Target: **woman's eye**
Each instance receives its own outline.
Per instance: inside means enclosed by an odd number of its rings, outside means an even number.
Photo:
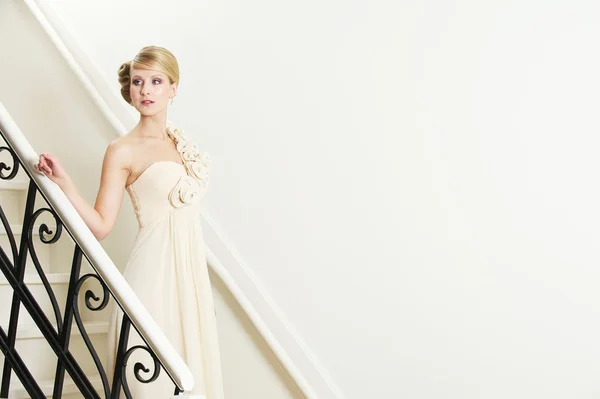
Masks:
[[[161,80],[157,79],[156,79],[152,81],[156,84],[160,84],[161,82]]]
[[[138,85],[140,81],[141,80],[135,80],[132,82],[134,85]]]

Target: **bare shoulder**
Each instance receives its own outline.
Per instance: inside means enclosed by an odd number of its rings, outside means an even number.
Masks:
[[[129,169],[132,157],[133,142],[131,138],[127,136],[123,136],[112,141],[108,146],[105,153],[105,163],[125,169]]]

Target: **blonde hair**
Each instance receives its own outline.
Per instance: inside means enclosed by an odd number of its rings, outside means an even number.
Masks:
[[[173,54],[168,50],[162,47],[154,46],[146,46],[141,49],[133,59],[122,64],[118,71],[118,79],[121,86],[121,94],[127,103],[131,104],[130,88],[131,80],[131,68],[142,69],[149,69],[156,70],[166,75],[169,79],[171,84],[179,84],[179,68],[177,60]]]

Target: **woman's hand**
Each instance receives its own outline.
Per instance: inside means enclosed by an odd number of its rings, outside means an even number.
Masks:
[[[69,177],[63,168],[58,160],[54,155],[47,153],[42,153],[40,156],[39,163],[34,165],[35,169],[44,174],[49,178],[55,183],[61,187],[67,182]]]
[[[63,168],[58,160],[54,155],[47,153],[40,154],[39,162],[33,166],[40,173],[45,175],[58,185],[91,231],[98,240],[104,239],[110,232],[114,226],[120,209],[130,168],[128,161],[132,159],[128,144],[122,144],[122,138],[116,140],[108,146],[104,158],[102,169],[100,188],[97,196],[95,205],[91,206],[78,192],[70,177]]]

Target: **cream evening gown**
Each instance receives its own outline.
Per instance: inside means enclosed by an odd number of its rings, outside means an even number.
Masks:
[[[203,235],[200,223],[199,201],[207,190],[211,163],[208,153],[199,153],[196,146],[190,143],[178,128],[169,123],[166,131],[176,144],[183,163],[160,161],[153,163],[126,189],[130,196],[139,225],[139,229],[133,249],[123,274],[135,293],[187,364],[194,377],[194,390],[185,394],[203,395],[208,399],[223,399],[223,392],[215,313],[205,254]],[[173,396],[175,386],[163,369],[156,381],[146,384],[137,381],[132,372],[136,359],[144,359],[141,363],[152,371],[153,365],[148,354],[138,349],[129,359],[127,368],[128,384],[134,399],[167,399]],[[107,375],[111,384],[122,319],[122,311],[115,305],[109,322]],[[142,343],[137,332],[131,328],[128,348]],[[147,378],[152,374],[142,374]]]

